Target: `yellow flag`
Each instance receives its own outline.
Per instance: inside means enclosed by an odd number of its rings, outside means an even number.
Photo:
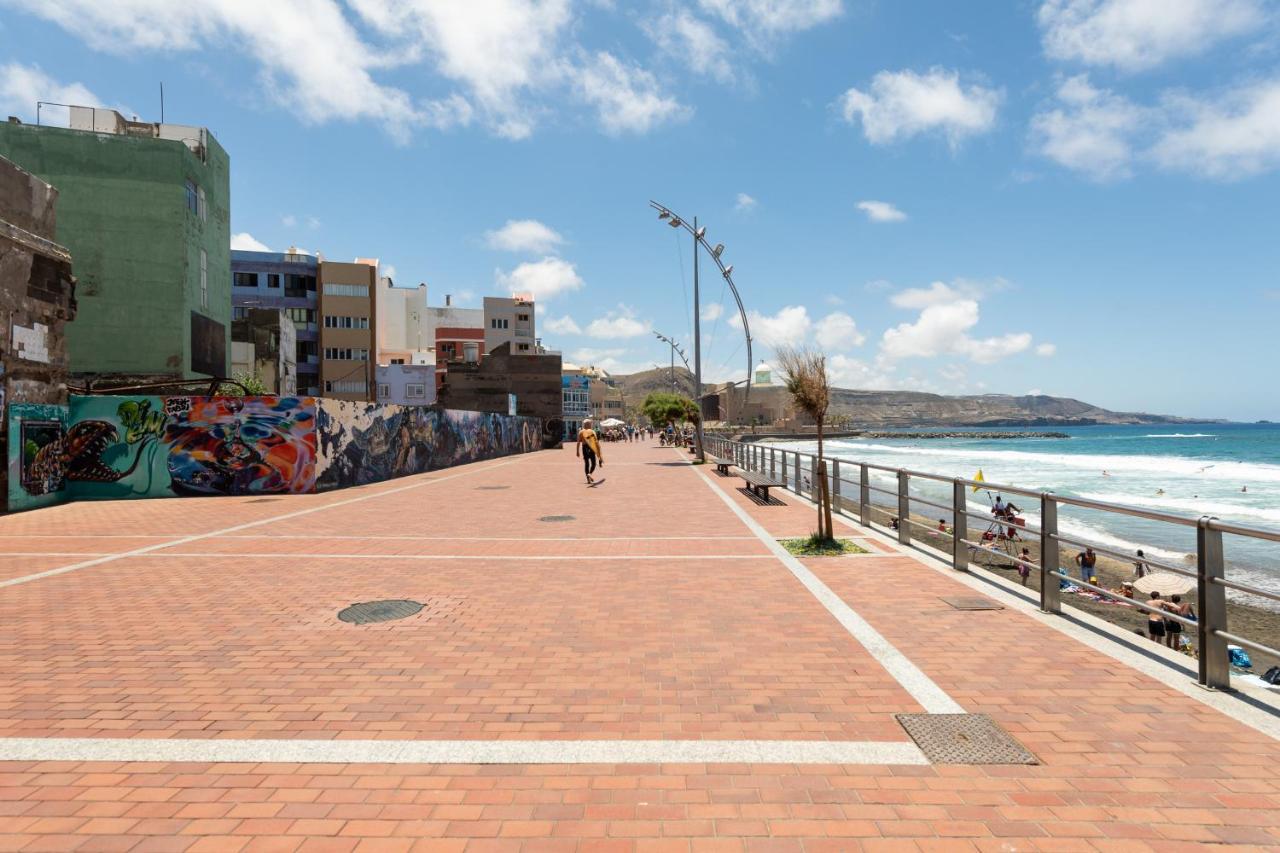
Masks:
[[[977,482],[985,482],[983,472],[980,468],[972,479]],[[979,492],[982,487],[976,485],[971,488],[974,493]]]

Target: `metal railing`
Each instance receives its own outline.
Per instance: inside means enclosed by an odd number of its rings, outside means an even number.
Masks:
[[[924,527],[937,534],[940,530],[910,517],[913,504],[950,513],[951,567],[967,572],[973,552],[991,553],[991,543],[969,539],[969,518],[1006,528],[1014,522],[996,519],[989,513],[970,512],[967,503],[970,490],[982,489],[1029,498],[1038,504],[1040,527],[1017,526],[1018,531],[1037,535],[1041,559],[1039,565],[1012,555],[1003,555],[1007,560],[1039,571],[1041,611],[1061,614],[1060,581],[1069,580],[1060,569],[1060,547],[1091,548],[1096,552],[1129,562],[1135,556],[1059,532],[1059,509],[1064,506],[1122,515],[1196,530],[1195,571],[1143,556],[1141,562],[1162,571],[1196,578],[1196,618],[1187,618],[1146,602],[1080,579],[1069,578],[1070,584],[1183,625],[1197,637],[1198,683],[1209,689],[1230,689],[1231,666],[1228,643],[1278,658],[1280,651],[1229,631],[1226,593],[1227,589],[1280,602],[1280,594],[1225,578],[1224,534],[1280,544],[1280,532],[1223,521],[1209,516],[1193,518],[1126,505],[1061,495],[1007,485],[827,457],[833,509],[847,516],[846,508],[854,508],[859,525],[874,528],[872,510],[886,513],[897,520],[896,528],[883,528],[904,545],[913,546],[912,527]],[[743,469],[769,474],[799,496],[814,499],[817,470],[816,455],[753,442],[741,442],[710,435],[706,438],[708,450]],[[912,480],[951,485],[952,501],[946,505],[911,494]],[[896,476],[896,489],[885,489],[871,483],[871,471]],[[894,500],[888,507],[871,501],[874,492]],[[857,470],[856,479],[843,479],[842,471]],[[856,490],[856,497],[843,497],[844,489]]]

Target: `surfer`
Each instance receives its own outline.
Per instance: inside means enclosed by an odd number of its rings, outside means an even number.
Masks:
[[[1157,496],[1161,496],[1165,494],[1165,492],[1162,488],[1158,488],[1155,493]]]

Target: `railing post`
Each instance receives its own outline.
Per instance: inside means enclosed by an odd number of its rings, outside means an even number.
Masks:
[[[1056,538],[1058,531],[1058,506],[1056,501],[1049,493],[1041,493],[1040,573],[1041,593],[1041,611],[1049,613],[1061,613],[1059,579],[1059,549]]]
[[[953,535],[952,548],[953,568],[958,571],[968,571],[968,546],[962,541],[968,538],[967,529],[967,505],[966,484],[957,478],[953,484],[953,512],[952,531]]]
[[[870,527],[870,493],[869,470],[866,464],[859,464],[860,477],[859,484],[859,522],[862,527]]]
[[[810,481],[809,498],[815,502],[819,502],[820,488],[818,480],[819,478],[819,469],[816,455],[810,457]]]
[[[905,545],[911,543],[911,526],[908,522],[910,515],[909,484],[909,476],[905,470],[898,470],[898,517],[899,521],[898,534],[898,541]]]
[[[784,485],[784,489],[788,480],[788,472],[787,455],[785,451],[782,451],[781,456],[781,481]]]
[[[771,478],[776,478],[777,474],[777,459],[776,448],[770,447],[769,454],[769,474]]]
[[[796,451],[794,454],[795,491],[797,495],[803,495],[803,479],[800,452]]]
[[[832,460],[832,503],[835,511],[839,512],[843,511],[841,495],[841,487],[840,464],[840,460]]]
[[[1224,577],[1224,558],[1222,532],[1210,527],[1211,517],[1199,518],[1197,529],[1197,574],[1198,590],[1197,624],[1199,667],[1199,684],[1209,689],[1230,689],[1230,661],[1227,641],[1215,634],[1216,630],[1228,631],[1225,587],[1213,581]]]

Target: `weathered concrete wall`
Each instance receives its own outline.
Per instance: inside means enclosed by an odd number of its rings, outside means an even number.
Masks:
[[[56,228],[57,190],[0,157],[0,457],[8,463],[0,467],[0,505],[13,509],[46,505],[63,499],[63,485],[53,446],[66,421],[68,360],[65,334],[66,322],[75,316],[75,289],[68,252],[51,240]]]
[[[229,158],[215,139],[208,135],[203,159],[180,141],[112,135],[8,123],[0,124],[0,153],[54,186],[59,192],[57,238],[76,258],[81,315],[67,333],[72,372],[191,377],[204,375],[192,370],[192,328],[209,324],[222,348],[221,375],[227,375],[230,331]],[[188,210],[186,180],[192,180],[205,192],[205,217]],[[204,249],[208,307],[202,304],[200,251]]]

